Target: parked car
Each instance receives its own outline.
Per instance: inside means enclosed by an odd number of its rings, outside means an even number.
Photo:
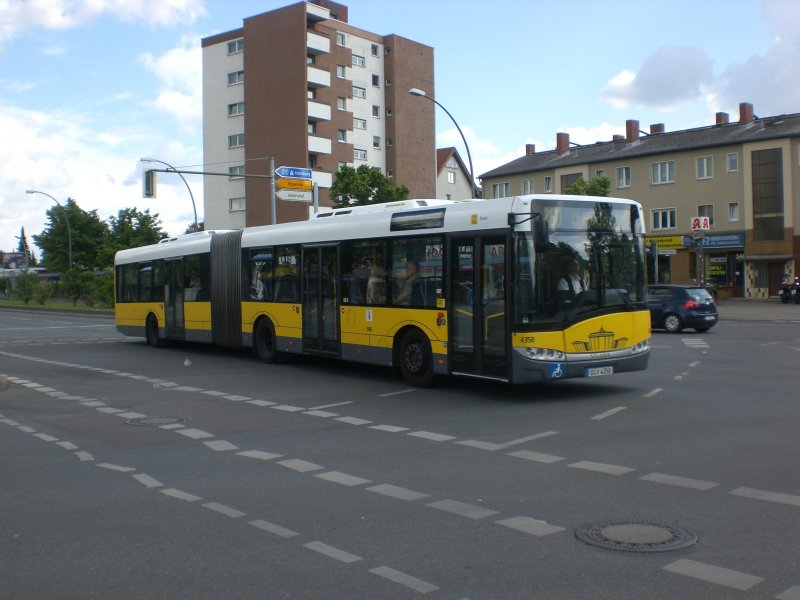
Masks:
[[[706,332],[717,323],[719,319],[716,302],[710,293],[703,287],[687,285],[660,284],[648,286],[648,306],[651,317],[651,328],[656,329],[663,329],[670,333],[679,333],[685,328],[692,328],[699,332]]]

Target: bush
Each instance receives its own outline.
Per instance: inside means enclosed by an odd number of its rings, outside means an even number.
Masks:
[[[34,289],[33,296],[36,302],[40,305],[44,305],[47,299],[52,296],[53,290],[51,285],[47,283],[39,283],[37,287]]]
[[[16,278],[15,282],[14,291],[15,295],[25,304],[28,304],[34,297],[35,292],[39,284],[38,276],[34,273],[26,270]]]

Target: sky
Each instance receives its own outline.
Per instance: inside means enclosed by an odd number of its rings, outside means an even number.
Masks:
[[[752,102],[756,116],[800,113],[800,1],[796,0],[607,0],[544,1],[540,0],[348,0],[350,25],[382,35],[396,34],[435,48],[435,98],[456,118],[468,142],[477,176],[523,155],[528,142],[540,151],[555,148],[556,132],[568,132],[571,141],[584,144],[610,140],[614,134],[624,134],[626,119],[637,119],[645,132],[653,123],[663,123],[668,131],[712,125],[721,110],[737,121],[739,102]],[[142,198],[140,157],[155,157],[179,168],[202,169],[201,38],[241,27],[243,19],[293,3],[288,0],[0,0],[0,250],[15,251],[22,226],[37,257],[41,256],[31,236],[43,232],[53,200],[42,194],[25,194],[28,188],[45,192],[63,204],[69,197],[104,220],[126,207],[158,214],[166,233],[178,235],[194,220],[189,192],[178,176],[159,174],[157,199]],[[466,152],[454,123],[436,108],[436,147],[456,146],[466,163]],[[200,221],[204,219],[202,177],[187,175]]]

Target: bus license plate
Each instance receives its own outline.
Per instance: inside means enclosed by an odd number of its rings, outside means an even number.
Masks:
[[[613,366],[608,366],[604,367],[586,368],[585,371],[585,377],[594,377],[612,375],[613,373]]]

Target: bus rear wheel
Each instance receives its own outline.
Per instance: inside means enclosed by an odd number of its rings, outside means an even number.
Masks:
[[[434,380],[432,353],[430,343],[427,337],[419,329],[412,329],[404,335],[401,342],[399,359],[401,374],[408,383],[417,387],[428,387],[432,385]]]
[[[257,323],[254,335],[254,345],[256,356],[263,362],[271,364],[276,362],[278,353],[276,346],[276,340],[273,325],[268,319],[264,318]]]
[[[155,315],[151,314],[147,317],[146,324],[146,341],[149,346],[156,348],[161,346],[161,342],[159,335],[158,321]]]

